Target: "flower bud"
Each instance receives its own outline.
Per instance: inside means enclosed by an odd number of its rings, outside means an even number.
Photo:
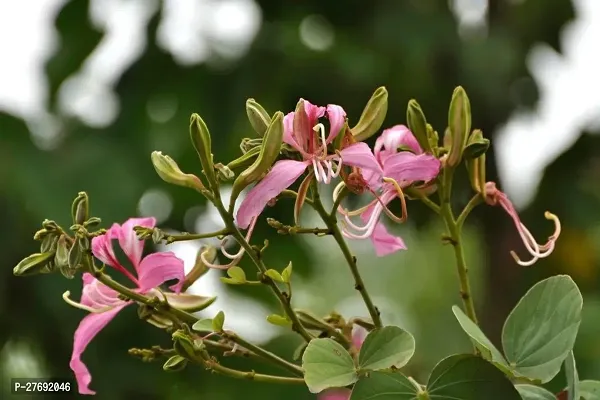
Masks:
[[[57,244],[59,239],[58,240],[58,235],[51,233],[52,234],[48,234],[42,239],[41,243],[40,250],[41,253],[50,252],[54,252],[56,249]]]
[[[221,163],[218,163],[214,165],[214,167],[218,173],[219,178],[224,181],[228,181],[232,180],[235,176],[235,173],[227,166],[226,166]]]
[[[69,263],[69,248],[68,250],[66,239],[64,235],[61,235],[59,239],[56,247],[56,251],[54,261],[55,265],[59,268],[66,266],[68,267]]]
[[[76,270],[81,262],[83,255],[83,250],[80,244],[80,238],[77,238],[71,247],[69,251],[68,258],[68,267],[74,270]]]
[[[72,205],[72,215],[73,223],[81,225],[89,218],[89,202],[88,195],[84,192],[79,192],[77,196]]]
[[[252,139],[248,138],[243,138],[240,144],[240,148],[243,154],[244,153],[245,154],[255,149],[259,151],[262,146],[263,140],[263,138],[256,138]]]
[[[205,123],[198,114],[193,113],[190,120],[190,134],[193,145],[199,157],[204,173],[209,181],[216,187],[216,178],[213,163],[213,157],[211,147],[211,137],[208,129]]]
[[[251,165],[259,154],[262,146],[262,140],[261,145],[256,147],[249,148],[243,155],[227,164],[227,168],[231,170],[242,168],[246,168]]]
[[[184,358],[194,360],[197,354],[197,350],[191,337],[184,331],[180,329],[176,331],[172,334],[173,343],[173,347],[178,354]]]
[[[252,165],[238,175],[233,185],[230,203],[230,209],[242,190],[252,183],[260,179],[271,167],[279,155],[283,138],[284,127],[283,126],[283,113],[277,112],[274,116],[271,123],[265,135],[259,155]]]
[[[262,137],[266,132],[268,128],[271,123],[271,118],[265,109],[258,103],[253,99],[251,98],[246,101],[246,110],[248,118],[254,130]]]
[[[439,137],[437,132],[433,128],[430,124],[426,124],[428,141],[432,149],[434,149],[438,147],[439,141]]]
[[[13,274],[17,276],[25,276],[34,275],[40,273],[44,273],[51,272],[51,270],[43,270],[51,261],[55,254],[54,252],[47,252],[45,253],[36,253],[29,256],[20,261],[17,265],[13,270]]]
[[[427,122],[423,112],[420,106],[416,100],[412,99],[408,102],[407,113],[407,123],[410,130],[412,132],[420,146],[425,152],[431,153],[432,149],[428,136]]]
[[[188,360],[178,355],[174,355],[167,360],[163,366],[163,370],[169,372],[175,372],[183,370],[187,365],[188,361]]]
[[[214,262],[217,256],[217,249],[213,246],[202,246],[198,251],[196,257],[195,263],[193,267],[189,273],[185,277],[184,282],[182,286],[182,291],[184,292],[201,277],[210,269],[206,265],[202,259],[202,254],[204,254],[204,258],[209,262]]]
[[[471,186],[475,192],[483,194],[485,189],[486,177],[486,157],[485,153],[475,159],[466,159],[466,165],[467,169]]]
[[[467,140],[471,130],[471,111],[469,99],[463,88],[459,86],[454,91],[449,108],[448,121],[448,126],[452,134],[452,144],[449,153],[447,164],[450,167],[454,167],[460,163]]]
[[[477,158],[484,154],[488,149],[490,145],[489,139],[483,137],[483,134],[481,130],[477,129],[472,132],[469,138],[466,146],[464,152],[463,157],[468,160]]]
[[[166,182],[172,184],[192,188],[200,192],[206,191],[206,189],[199,178],[192,174],[187,174],[182,172],[175,161],[167,155],[163,155],[161,151],[154,151],[151,155],[152,164],[160,178]]]
[[[385,119],[388,108],[388,93],[385,87],[381,86],[375,91],[365,107],[359,121],[351,130],[355,140],[358,142],[365,141],[380,129]]]

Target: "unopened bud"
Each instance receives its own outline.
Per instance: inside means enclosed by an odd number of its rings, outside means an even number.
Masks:
[[[240,144],[240,148],[243,154],[244,153],[245,154],[253,150],[258,148],[258,152],[262,146],[263,138],[253,138],[255,139],[247,138],[243,138]]]
[[[204,255],[204,259],[211,263],[215,261],[217,256],[217,249],[213,246],[202,246],[198,251],[196,257],[195,264],[191,270],[185,277],[182,289],[184,292],[201,277],[206,273],[207,273],[209,269],[204,262],[202,255]]]
[[[463,88],[459,86],[454,91],[449,108],[448,119],[448,126],[452,134],[452,144],[449,153],[447,164],[450,167],[454,167],[460,163],[467,140],[471,130],[471,110],[469,98]]]
[[[53,233],[45,236],[42,240],[40,248],[40,252],[42,253],[55,251],[57,245],[58,239],[58,235],[57,235]]]
[[[68,250],[66,239],[64,235],[61,235],[59,239],[56,247],[56,251],[54,260],[55,264],[58,268],[61,268],[69,265],[69,248]]]
[[[449,150],[452,146],[452,131],[448,128],[446,128],[443,138],[443,147],[447,150]]]
[[[308,329],[321,330],[326,330],[330,328],[327,323],[313,314],[307,311],[297,309],[293,311],[295,311],[300,321],[304,327]]]
[[[161,151],[154,151],[151,155],[152,163],[157,173],[162,180],[168,183],[180,186],[188,187],[196,190],[200,192],[206,191],[206,190],[200,179],[196,176],[192,174],[187,174],[182,172],[175,161],[167,155],[163,155]]]
[[[483,137],[482,131],[477,129],[472,132],[468,140],[467,145],[465,148],[463,156],[466,159],[475,159],[479,157],[485,153],[488,149],[490,145],[489,139]]]
[[[190,136],[194,147],[199,157],[204,173],[209,181],[216,186],[216,179],[213,162],[213,157],[211,147],[211,137],[208,129],[205,123],[198,114],[194,113],[190,119]]]
[[[233,185],[230,205],[233,205],[242,190],[252,183],[260,179],[271,167],[279,155],[283,138],[284,127],[283,126],[283,113],[277,112],[274,116],[270,125],[265,135],[259,155],[252,165],[238,175]]]
[[[378,131],[381,127],[385,119],[388,108],[388,93],[385,87],[379,87],[373,94],[363,111],[359,121],[351,130],[355,140],[358,142],[365,141]]]
[[[167,360],[163,366],[163,370],[169,372],[175,372],[183,370],[187,365],[188,361],[188,360],[183,357],[179,355],[174,355]]]
[[[428,141],[432,149],[437,148],[439,143],[439,139],[438,132],[434,130],[432,126],[430,124],[426,124]]]
[[[221,163],[218,163],[214,165],[214,167],[218,173],[219,178],[224,181],[228,181],[232,180],[235,176],[235,173],[227,166],[226,166]]]
[[[46,231],[51,232],[60,231],[60,229],[58,225],[57,225],[55,221],[45,219],[42,223],[42,226]]]
[[[486,155],[482,153],[482,155],[475,159],[466,159],[466,165],[467,169],[471,186],[475,192],[483,194],[485,189],[486,177]]]
[[[191,337],[187,333],[180,329],[176,331],[172,334],[173,343],[173,347],[179,355],[188,359],[194,360],[197,354],[197,350]]]
[[[246,110],[248,118],[254,130],[262,137],[266,132],[268,128],[271,123],[271,118],[266,110],[257,102],[251,98],[246,101]]]
[[[68,258],[68,267],[74,270],[77,269],[79,265],[81,262],[83,255],[83,250],[80,244],[80,242],[79,237],[73,244],[70,249],[69,251]]]
[[[260,152],[262,145],[262,140],[261,145],[250,149],[243,154],[243,155],[227,164],[227,168],[231,170],[242,168],[246,168],[252,164],[258,156]]]
[[[44,273],[44,267],[51,261],[54,256],[54,252],[49,252],[45,253],[36,253],[29,256],[20,261],[17,265],[13,270],[13,274],[17,276],[25,276],[34,275],[40,273]]]
[[[412,99],[408,102],[407,113],[407,123],[410,130],[412,132],[420,146],[425,152],[431,153],[432,147],[428,138],[428,132],[426,118],[420,106],[416,100]]]
[[[89,217],[89,202],[88,195],[84,192],[79,192],[77,196],[72,205],[72,214],[73,224],[77,224],[82,225]]]

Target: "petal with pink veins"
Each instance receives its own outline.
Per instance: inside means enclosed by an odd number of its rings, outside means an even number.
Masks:
[[[331,143],[336,137],[344,126],[345,122],[346,113],[342,107],[337,105],[329,104],[327,107],[327,115],[330,125],[330,131],[328,136],[326,140],[326,144]]]
[[[84,273],[83,278],[83,289],[80,303],[86,306],[96,309],[100,309],[109,306],[115,306],[121,304],[123,301],[118,297],[119,293],[103,284],[88,273]]]
[[[268,174],[250,191],[241,204],[236,216],[236,222],[239,227],[243,229],[248,228],[252,219],[261,214],[269,201],[278,195],[295,181],[307,168],[309,162],[303,162],[292,160],[281,160],[276,163]]]
[[[169,280],[176,279],[178,282],[169,288],[178,294],[181,290],[185,276],[183,260],[177,257],[171,252],[159,252],[150,254],[143,259],[139,266],[139,290],[143,293],[159,286]]]
[[[133,228],[136,226],[142,226],[148,228],[154,228],[156,224],[155,218],[150,217],[148,218],[129,218],[122,226],[118,233],[118,237],[119,243],[124,252],[137,270],[142,257],[144,246],[144,240],[139,240]]]
[[[367,144],[362,142],[357,142],[341,150],[340,152],[343,164],[373,171],[379,174],[383,174],[383,171]]]
[[[82,319],[74,335],[74,339],[73,350],[70,362],[70,368],[74,371],[80,394],[93,395],[96,393],[88,387],[91,381],[91,374],[81,359],[81,356],[90,342],[128,303],[124,304],[113,309],[102,313],[90,313]]]
[[[113,250],[112,241],[114,239],[118,239],[121,228],[118,224],[113,224],[111,228],[109,228],[105,234],[92,238],[91,246],[93,255],[105,264],[118,269],[122,267],[116,258]]]
[[[421,181],[428,182],[435,178],[439,173],[441,166],[440,161],[432,155],[424,154],[416,155],[410,152],[401,152],[388,157],[383,164],[384,176],[395,180],[403,187],[417,181]]]
[[[384,148],[391,153],[390,154],[398,152],[398,148],[402,147],[406,147],[416,154],[420,154],[423,152],[412,132],[404,125],[397,125],[383,131],[380,137],[376,141],[374,148],[374,151],[376,155]]]
[[[306,114],[307,115],[309,124],[311,128],[317,124],[318,119],[324,116],[326,108],[321,106],[317,106],[304,99],[304,106]]]
[[[297,142],[294,133],[294,128],[293,124],[295,112],[290,112],[284,116],[283,123],[284,126],[283,141],[287,144],[295,148],[298,152],[304,153],[304,149],[302,148],[301,144]]]
[[[349,400],[351,395],[351,391],[349,389],[341,388],[339,389],[329,389],[324,391],[318,395],[318,400]]]
[[[380,257],[386,256],[396,252],[397,251],[406,249],[406,246],[401,238],[390,234],[384,224],[380,222],[378,222],[371,237],[371,240],[374,246],[376,255]]]

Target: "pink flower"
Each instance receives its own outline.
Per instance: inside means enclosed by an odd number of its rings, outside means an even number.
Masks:
[[[395,222],[402,223],[406,218],[406,207],[402,189],[407,187],[416,182],[428,182],[432,180],[438,175],[441,165],[440,161],[432,155],[424,153],[411,131],[403,125],[397,125],[384,131],[377,140],[374,149],[374,154],[379,167],[375,169],[363,168],[362,173],[363,178],[376,198],[367,206],[355,211],[348,211],[341,207],[337,209],[344,217],[344,236],[353,239],[371,239],[377,256],[384,256],[406,248],[402,238],[389,234],[383,223],[379,222],[380,214],[385,213]],[[402,203],[402,217],[397,217],[386,206],[395,198],[399,198]],[[352,222],[350,217],[360,215],[365,225],[359,226]],[[343,186],[338,186],[333,194],[336,199]]]
[[[133,226],[142,226],[150,228],[155,226],[155,218],[131,218],[122,225],[114,224],[104,235],[93,238],[92,243],[92,251],[94,256],[106,264],[127,276],[136,286],[136,292],[144,294],[152,291],[166,281],[176,279],[178,282],[170,287],[174,292],[180,293],[184,278],[184,265],[182,260],[178,258],[171,252],[161,252],[151,254],[142,259],[144,242],[137,239]],[[91,375],[86,366],[81,360],[81,355],[91,341],[124,307],[133,303],[119,298],[117,292],[103,284],[88,273],[83,273],[83,289],[80,304],[68,299],[69,291],[62,295],[68,303],[91,313],[83,318],[74,334],[74,344],[70,363],[70,367],[75,374],[80,394],[96,394],[89,387],[91,380]],[[117,239],[120,246],[131,262],[135,270],[135,275],[123,267],[116,258],[112,246],[112,239]]]
[[[557,216],[547,211],[545,213],[545,218],[554,222],[555,226],[555,230],[546,243],[542,245],[538,244],[534,237],[521,221],[516,210],[506,194],[498,190],[494,182],[486,182],[484,194],[486,203],[493,206],[499,204],[507,213],[511,217],[524,244],[532,259],[528,261],[522,261],[513,250],[511,254],[518,264],[524,266],[531,266],[541,258],[545,258],[551,254],[555,248],[555,244],[561,232],[561,223]]]
[[[237,225],[242,229],[246,229],[254,218],[261,214],[268,202],[296,181],[308,168],[312,167],[310,174],[314,174],[317,182],[330,183],[332,179],[338,176],[343,164],[376,171],[380,168],[368,146],[363,143],[355,143],[343,149],[337,154],[328,154],[327,147],[344,128],[346,114],[342,107],[330,104],[326,108],[316,106],[305,100],[301,99],[300,110],[304,109],[303,113],[290,112],[284,118],[284,142],[295,148],[302,157],[302,161],[290,160],[281,160],[277,162],[263,180],[258,183],[248,194],[240,206],[236,218]],[[324,125],[317,121],[323,116],[327,118],[330,126],[329,133],[326,138]]]

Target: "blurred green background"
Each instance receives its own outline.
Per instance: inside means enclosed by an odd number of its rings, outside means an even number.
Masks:
[[[471,1],[407,0],[383,1],[262,0],[192,1],[59,1],[50,15],[53,46],[48,45],[43,65],[47,83],[40,88],[42,111],[19,114],[10,105],[0,110],[0,251],[3,266],[0,281],[0,397],[8,396],[9,377],[72,377],[68,366],[74,330],[84,313],[65,304],[60,297],[65,290],[80,293],[80,278],[69,281],[59,276],[13,278],[11,269],[22,258],[38,249],[31,237],[45,217],[68,226],[71,200],[83,189],[90,195],[93,215],[101,217],[106,226],[136,215],[155,215],[162,227],[183,231],[209,231],[219,224],[213,212],[196,192],[163,184],[150,164],[150,151],[160,150],[176,159],[185,172],[200,173],[198,158],[189,143],[187,130],[190,113],[198,112],[210,127],[216,161],[227,162],[238,155],[240,139],[254,136],[243,109],[246,98],[255,97],[268,111],[291,111],[300,96],[320,105],[341,104],[354,124],[374,89],[385,84],[391,96],[385,127],[405,122],[406,101],[415,97],[438,132],[444,130],[449,100],[454,86],[463,84],[472,101],[473,125],[493,139],[512,116],[537,110],[540,94],[538,83],[532,78],[529,54],[534,45],[563,53],[562,29],[587,15],[582,0],[577,8],[569,0]],[[481,206],[472,215],[466,233],[476,304],[486,332],[498,343],[502,323],[520,296],[536,281],[557,273],[571,274],[584,294],[584,319],[575,348],[581,379],[600,378],[600,283],[598,275],[600,137],[580,123],[573,141],[551,156],[537,192],[520,215],[540,241],[551,232],[543,213],[547,208],[560,216],[564,230],[553,256],[526,270],[512,262],[509,249],[523,250],[511,220],[499,209]],[[362,272],[386,323],[400,325],[415,334],[418,351],[406,370],[424,381],[434,364],[446,355],[470,349],[452,314],[451,305],[460,303],[451,249],[441,246],[442,225],[419,204],[409,203],[409,223],[393,229],[402,234],[410,250],[379,259],[367,243],[351,242]],[[192,366],[179,373],[164,373],[160,363],[144,363],[127,355],[130,347],[169,346],[169,336],[138,319],[131,306],[98,335],[84,354],[98,398],[115,399],[312,399],[305,388],[272,386],[222,378]],[[367,316],[341,255],[329,238],[281,238],[263,222],[258,226],[254,242],[269,238],[268,265],[279,270],[293,259],[296,282],[294,305],[324,314],[335,310],[351,316]],[[212,271],[192,288],[196,292],[220,297],[204,315],[211,316],[223,308],[228,326],[290,359],[299,339],[265,322],[265,316],[278,308],[264,288],[226,287],[218,281],[221,271]],[[502,151],[535,158],[542,151],[523,130],[523,145],[505,146]],[[280,200],[268,215],[290,223],[292,202]],[[488,154],[488,180],[498,180],[499,147],[493,145]],[[228,357],[223,363],[237,368],[273,372],[271,367]],[[199,242],[172,247],[191,266]],[[465,180],[456,189],[457,206],[464,204],[471,194]],[[317,219],[306,209],[305,226],[316,226]],[[556,392],[565,385],[561,374],[550,385]],[[121,41],[124,55],[105,50]],[[32,24],[25,13],[19,24]],[[250,273],[252,267],[245,260],[241,265]]]

